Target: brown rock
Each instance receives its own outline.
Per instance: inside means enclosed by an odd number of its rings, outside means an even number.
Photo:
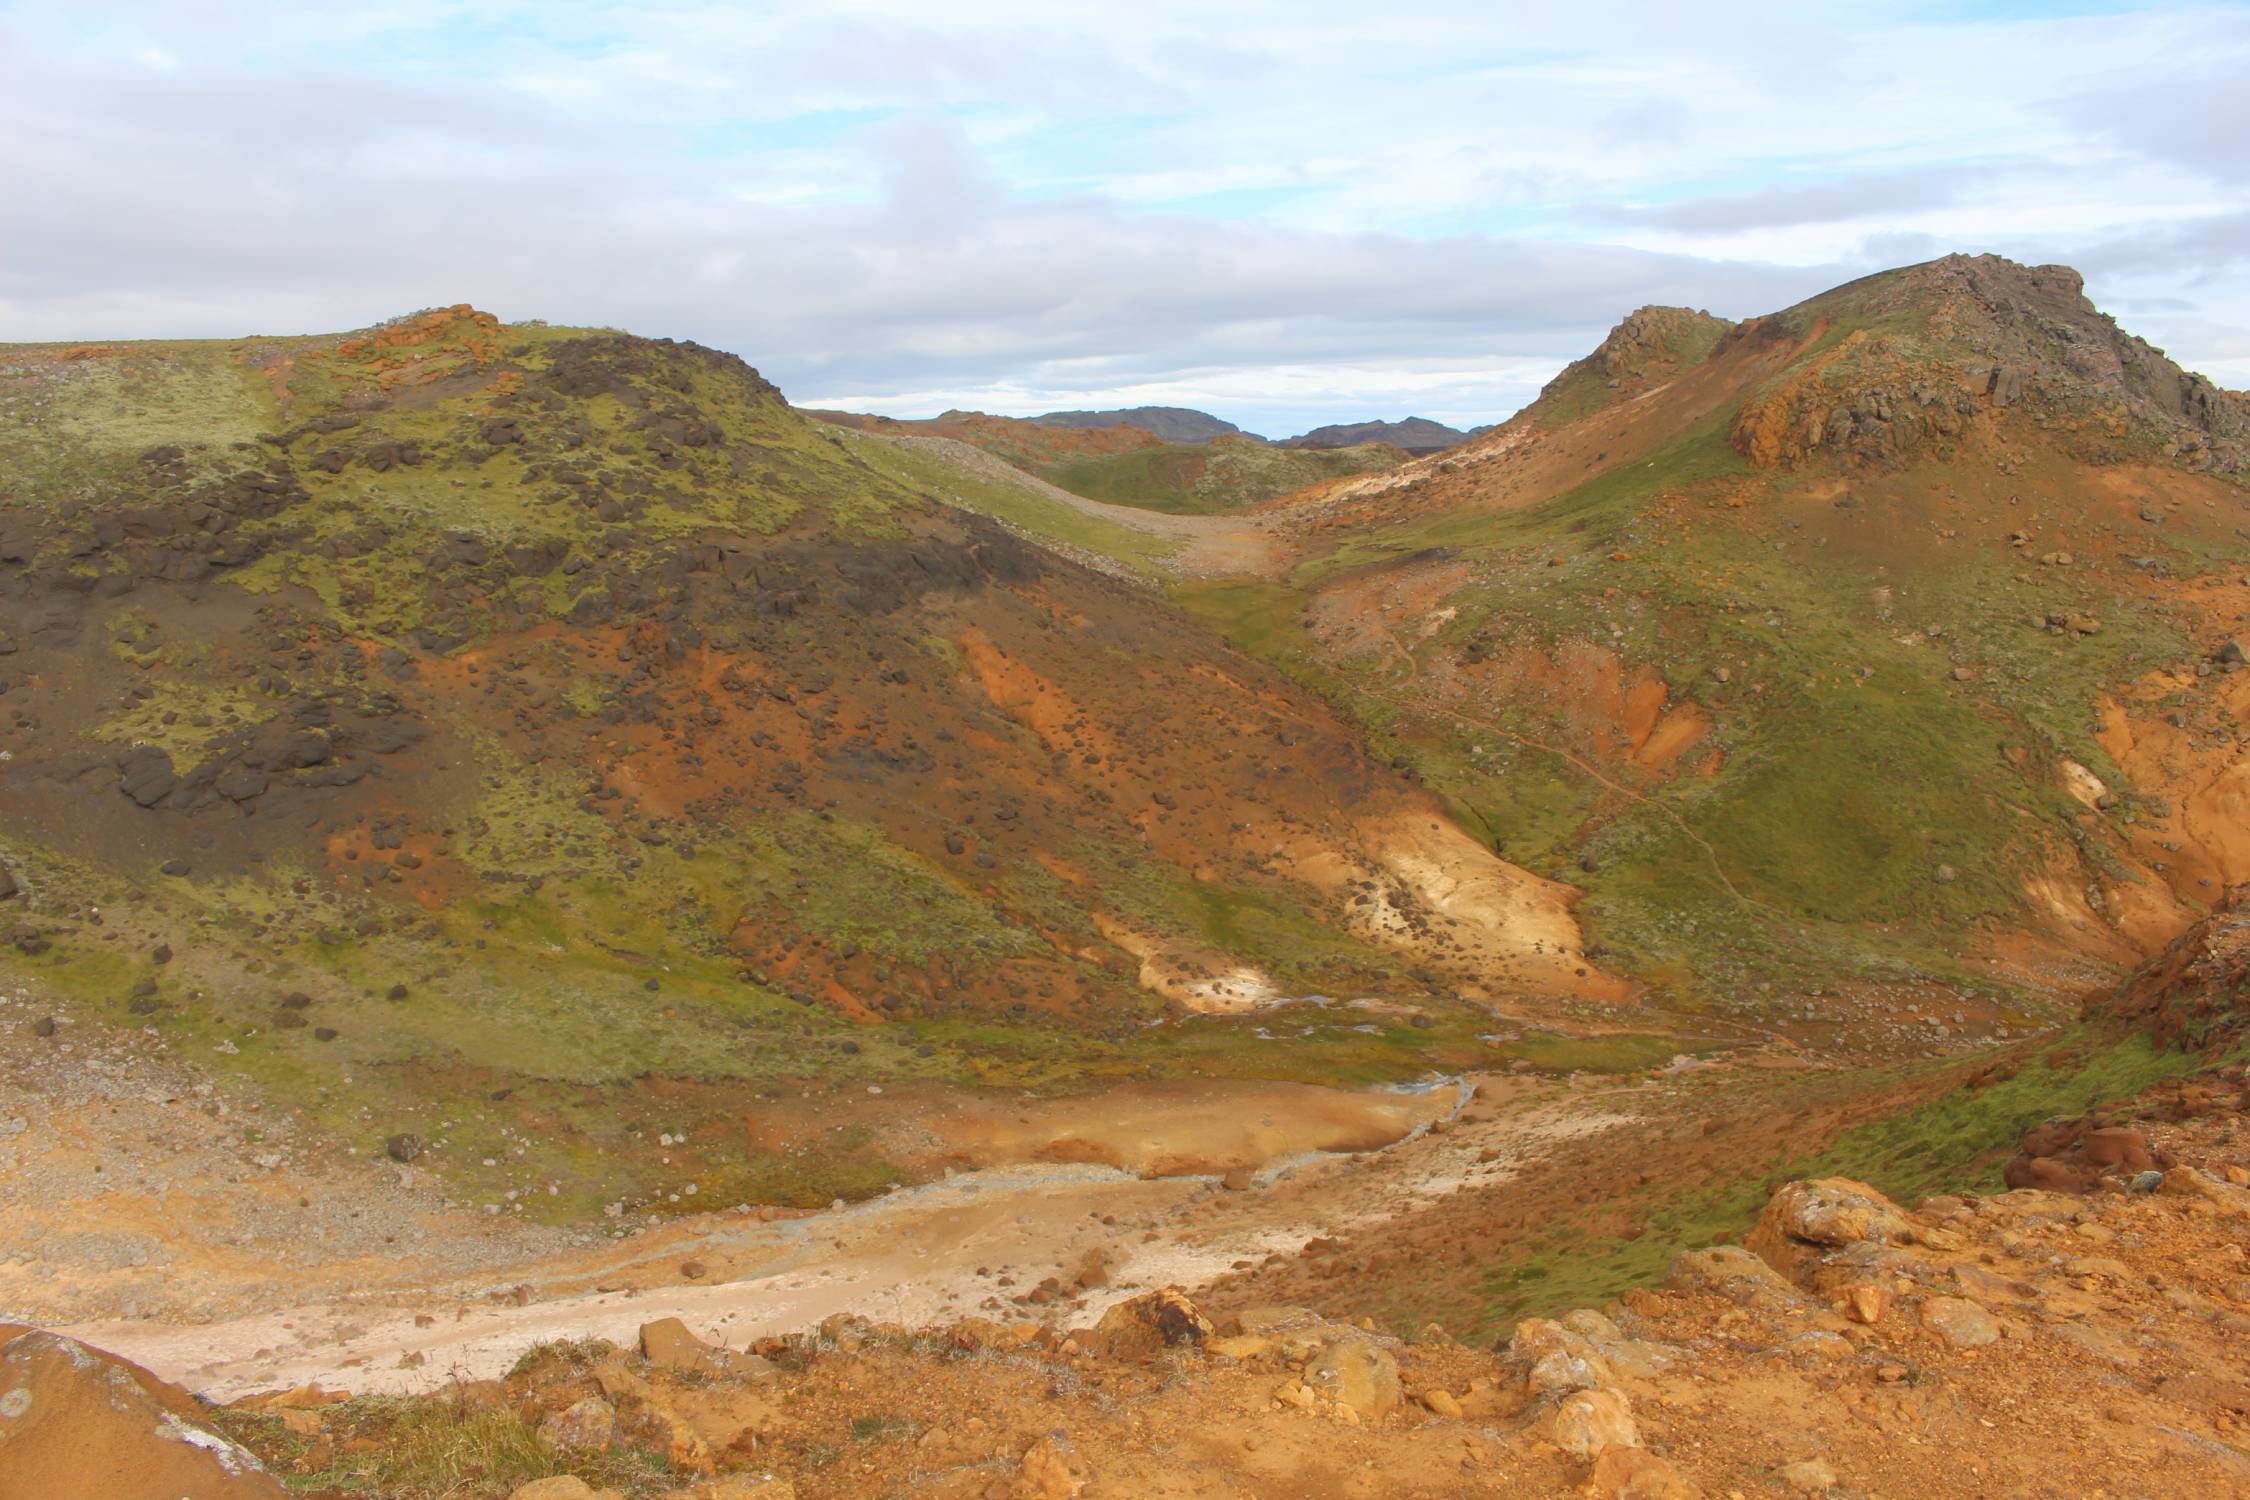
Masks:
[[[1092,1469],[1076,1452],[1067,1435],[1056,1430],[1033,1443],[1023,1456],[1016,1488],[1020,1500],[1068,1500],[1080,1494],[1093,1479]]]
[[[2203,1199],[2237,1211],[2250,1211],[2250,1192],[2207,1175],[2191,1167],[2179,1166],[2165,1172],[2156,1191],[2163,1195]]]
[[[1787,1183],[1775,1191],[1744,1245],[1786,1275],[1802,1258],[1801,1246],[1841,1247],[1870,1240],[1903,1241],[1911,1234],[1912,1223],[1898,1207],[1876,1189],[1849,1179],[1831,1178]]]
[[[1525,1367],[1524,1390],[1530,1396],[1595,1388],[1611,1384],[1616,1376],[1608,1361],[1585,1335],[1549,1319],[1534,1318],[1519,1322],[1503,1351],[1508,1361]]]
[[[1179,1287],[1169,1287],[1111,1306],[1093,1330],[1097,1342],[1114,1356],[1128,1357],[1151,1354],[1160,1348],[1184,1343],[1202,1345],[1214,1332],[1214,1326]]]
[[[1741,1304],[1798,1301],[1802,1295],[1794,1284],[1757,1255],[1737,1246],[1717,1246],[1682,1252],[1670,1264],[1665,1284],[1673,1290],[1716,1294]]]
[[[613,1403],[654,1400],[654,1389],[629,1367],[624,1355],[613,1352],[600,1360],[589,1373],[599,1392]]]
[[[539,1436],[549,1447],[562,1451],[603,1451],[609,1447],[615,1435],[616,1413],[608,1401],[599,1396],[587,1396],[549,1417],[540,1425]]]
[[[1985,1308],[1967,1298],[1937,1297],[1924,1304],[1920,1315],[1923,1327],[1955,1348],[1971,1348],[1994,1342],[2000,1337],[1999,1324]]]
[[[1639,1447],[1613,1447],[1603,1450],[1597,1458],[1587,1488],[1595,1500],[1698,1500],[1699,1492],[1683,1478],[1671,1464]]]
[[[1577,1391],[1556,1404],[1548,1429],[1549,1440],[1568,1454],[1590,1459],[1611,1446],[1638,1447],[1639,1435],[1626,1398],[1612,1389]]]
[[[692,1333],[680,1318],[669,1317],[641,1325],[638,1337],[640,1352],[645,1359],[661,1367],[697,1373],[717,1373],[725,1367],[724,1356]]]
[[[1892,1300],[1891,1293],[1885,1288],[1870,1283],[1850,1287],[1844,1295],[1845,1314],[1855,1322],[1866,1325],[1879,1323],[1889,1309]]]
[[[2150,1151],[2147,1136],[2142,1130],[2126,1127],[2112,1127],[2088,1131],[2082,1146],[2083,1158],[2091,1166],[2127,1175],[2156,1168],[2157,1163]]]
[[[1331,1341],[1316,1355],[1305,1375],[1305,1383],[1319,1394],[1367,1419],[1380,1418],[1400,1404],[1401,1388],[1396,1359],[1388,1350],[1368,1339],[1346,1338]]]
[[[1009,1329],[994,1320],[980,1317],[969,1317],[958,1320],[947,1329],[947,1338],[955,1347],[966,1350],[992,1350],[1012,1348],[1016,1342]]]
[[[166,1500],[285,1500],[286,1492],[250,1453],[208,1428],[203,1409],[186,1393],[133,1364],[56,1334],[18,1329],[0,1334],[0,1494],[10,1500],[115,1500],[135,1496],[159,1496]]]
[[[715,1466],[711,1449],[694,1426],[662,1401],[646,1400],[634,1413],[635,1428],[641,1436],[663,1452],[674,1471],[689,1474],[711,1474]]]

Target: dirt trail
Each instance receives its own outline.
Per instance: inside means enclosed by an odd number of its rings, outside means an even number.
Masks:
[[[338,1296],[199,1327],[108,1320],[67,1330],[218,1399],[306,1381],[354,1391],[425,1389],[453,1377],[501,1374],[533,1342],[598,1335],[628,1343],[641,1323],[671,1315],[728,1344],[808,1326],[843,1311],[913,1326],[976,1314],[1022,1316],[1013,1300],[1054,1276],[1075,1322],[1089,1321],[1111,1302],[1164,1283],[1199,1286],[1275,1252],[1292,1252],[1309,1238],[1375,1223],[1471,1185],[1492,1185],[1573,1140],[1605,1133],[1651,1106],[1646,1090],[1599,1101],[1548,1084],[1489,1077],[1425,1096],[1443,1131],[1420,1129],[1389,1149],[1356,1156],[1314,1155],[1273,1165],[1244,1190],[1228,1191],[1210,1178],[1144,1178],[1094,1165],[1043,1165],[970,1172],[853,1207],[775,1223],[736,1213],[669,1224],[592,1252],[563,1255],[415,1292]],[[1091,1253],[1107,1265],[1104,1285],[1070,1287]],[[683,1280],[682,1265],[700,1261],[707,1279]]]

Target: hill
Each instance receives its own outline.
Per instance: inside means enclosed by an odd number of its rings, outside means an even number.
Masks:
[[[938,437],[969,443],[1028,473],[1042,474],[1061,464],[1166,446],[1165,441],[1146,429],[1130,425],[1090,426],[1053,426],[1027,420],[952,409],[930,419],[906,419],[805,408],[802,414],[816,421],[857,430],[895,436]]]
[[[1641,309],[1511,421],[1441,455],[1314,491],[1261,516],[1270,559],[1252,574],[1178,584],[1174,597],[1350,715],[1507,858],[1588,891],[1582,914],[1606,962],[1692,1004],[1871,1042],[1856,1005],[1891,1011],[1920,990],[1984,997],[2022,1026],[2165,944],[2250,870],[2237,814],[2250,769],[2234,726],[2250,708],[2239,639],[2246,629],[2244,399],[2180,369],[2092,307],[2069,270],[1957,256],[1868,278],[1739,326],[1683,310]]]
[[[1128,409],[1059,411],[1025,419],[1040,426],[1071,429],[1136,427],[1167,443],[1197,444],[1220,437],[1239,435],[1265,441],[1251,434],[1245,434],[1234,424],[1198,410],[1169,407],[1137,407]]]
[[[1421,417],[1410,417],[1397,421],[1376,420],[1349,424],[1335,424],[1319,427],[1283,442],[1280,446],[1310,449],[1343,448],[1365,443],[1385,443],[1415,455],[1438,451],[1466,441],[1470,434]]]
[[[930,497],[981,482],[884,449],[869,462],[730,355],[610,333],[519,326],[451,307],[345,337],[0,349],[0,634],[13,734],[0,785],[12,976],[50,997],[65,1021],[137,1028],[370,1150],[402,1137],[469,1195],[564,1219],[623,1202],[680,1212],[701,1201],[812,1201],[878,1190],[905,1170],[887,1148],[824,1117],[818,1099],[849,1086],[1057,1085],[1099,1076],[1414,1077],[1482,1024],[1471,990],[1537,1005],[1618,988],[1579,957],[1567,891],[1493,858],[1311,696],[1156,599]],[[736,1142],[693,1169],[665,1167],[655,1128],[764,1107],[788,1081],[795,1107],[773,1109],[779,1151]],[[1384,1001],[1369,1030],[1309,1024],[1273,1038],[1248,1013],[1272,999],[1340,994]]]

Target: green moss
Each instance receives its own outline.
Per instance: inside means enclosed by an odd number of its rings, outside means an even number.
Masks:
[[[152,342],[98,345],[93,357],[65,358],[66,345],[0,345],[0,505],[51,506],[61,501],[93,497],[135,472],[141,455],[158,446],[180,445],[190,472],[215,474],[238,466],[273,420],[274,402],[259,369],[260,352],[247,342]]]

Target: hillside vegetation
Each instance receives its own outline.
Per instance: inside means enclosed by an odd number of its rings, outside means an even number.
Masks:
[[[1194,612],[1326,697],[1505,857],[1580,887],[1600,957],[1686,1004],[1817,1029],[1828,1042],[1880,1044],[1850,996],[1901,1004],[1923,987],[1985,1000],[2027,1026],[2045,1006],[2162,945],[2250,872],[2239,810],[2250,787],[2241,726],[2250,716],[2241,638],[2250,629],[2244,400],[2181,370],[2086,303],[2074,272],[1960,257],[1877,276],[1740,326],[1684,309],[1642,308],[1515,419],[1463,446],[1381,475],[1324,486],[1264,518],[1276,563],[1257,575],[1181,581],[1175,594]]]
[[[2233,1492],[2250,1438],[2250,1390],[2222,1370],[2242,1325],[2250,828],[2250,406],[2115,327],[2067,268],[1948,256],[1743,321],[1643,307],[1510,421],[1444,451],[1285,448],[1194,427],[1161,435],[1098,412],[909,423],[798,411],[741,359],[697,346],[436,308],[349,335],[0,349],[0,1110],[0,1302],[236,1403],[222,1413],[59,1334],[0,1323],[0,1470],[61,1494],[646,1497],[1302,1495]]]
[[[1080,1085],[1091,1076],[1409,1077],[1467,1045],[1480,1015],[1434,974],[1472,969],[1552,997],[1587,984],[1563,898],[1459,837],[1429,864],[1436,802],[1363,751],[1323,704],[1148,597],[929,497],[976,488],[907,464],[867,464],[730,355],[599,331],[514,326],[452,307],[345,337],[0,349],[0,633],[14,734],[0,784],[12,970],[96,1021],[149,1029],[169,1047],[255,1081],[366,1149],[408,1135],[484,1194],[564,1217],[620,1201],[804,1200],[875,1190],[899,1171],[862,1133],[823,1126],[783,1158],[742,1150],[662,1171],[643,1123],[879,1079],[949,1085]],[[1509,909],[1433,918],[1428,882],[1472,876],[1518,892]],[[1322,1007],[1371,994],[1407,1002],[1372,1022]],[[1277,1036],[1241,1012],[1316,996]]]

